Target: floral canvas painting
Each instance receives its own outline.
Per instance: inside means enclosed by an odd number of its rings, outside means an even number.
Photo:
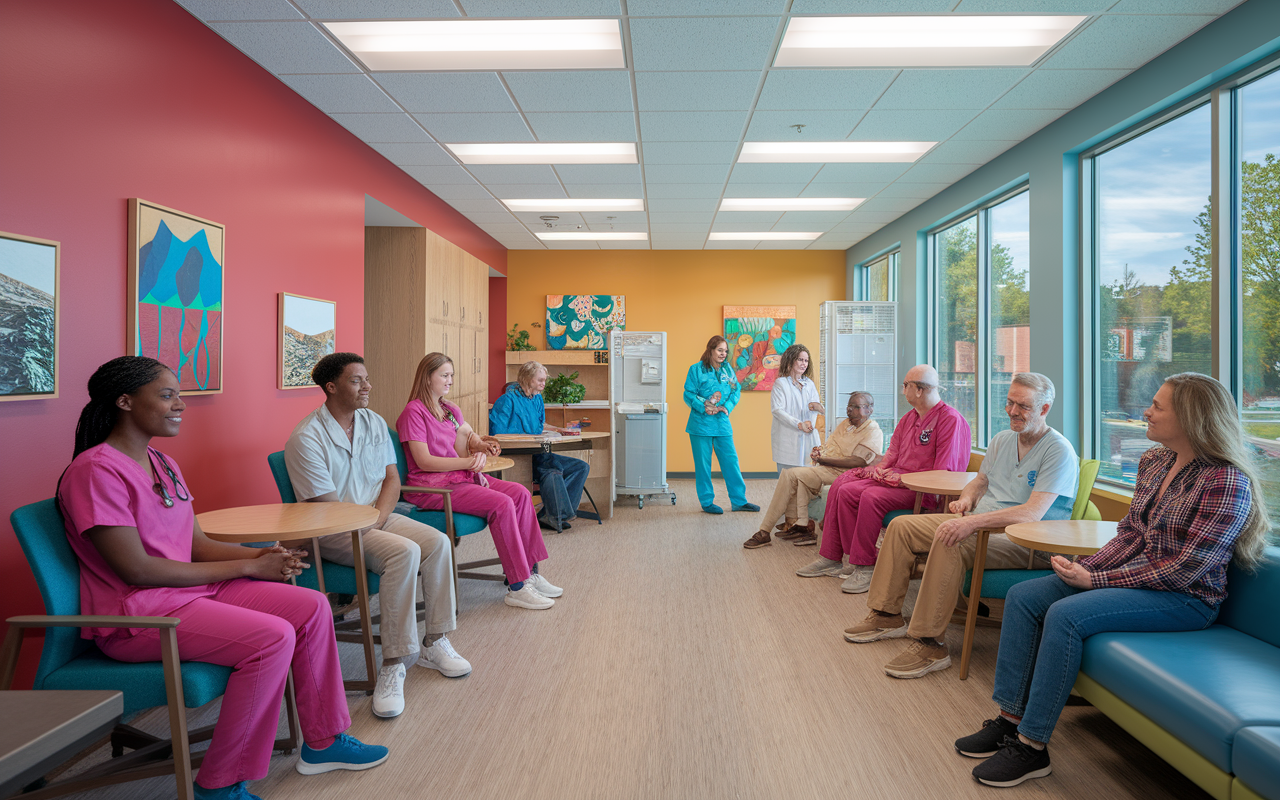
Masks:
[[[625,296],[599,295],[548,295],[546,324],[547,350],[606,350],[609,331],[614,329],[625,330]]]
[[[724,336],[729,346],[728,362],[733,369],[744,391],[771,391],[777,375],[782,353],[796,341],[796,306],[723,306]]]

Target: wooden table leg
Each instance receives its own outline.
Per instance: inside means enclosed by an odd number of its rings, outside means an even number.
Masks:
[[[357,598],[362,621],[362,637],[365,653],[366,681],[344,681],[344,685],[347,690],[359,690],[371,695],[376,683],[377,669],[375,665],[371,615],[369,608],[369,598],[367,574],[361,532],[357,530],[351,532],[353,557],[357,590]]]

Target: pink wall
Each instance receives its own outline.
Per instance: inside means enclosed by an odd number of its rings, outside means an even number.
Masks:
[[[75,421],[86,399],[85,380],[98,365],[125,352],[126,199],[139,197],[226,224],[224,394],[190,398],[182,435],[159,445],[180,461],[192,487],[197,511],[278,500],[264,457],[281,446],[295,423],[320,402],[318,390],[276,390],[276,297],[279,290],[336,300],[338,348],[359,351],[363,346],[363,197],[368,193],[505,272],[506,249],[169,0],[46,0],[0,3],[0,56],[4,121],[0,131],[0,229],[62,242],[60,398],[0,403],[0,438],[4,452],[0,520],[0,617],[43,611],[34,582],[7,521],[14,507],[51,496],[57,477],[70,459]],[[39,649],[39,641],[27,641],[19,681],[29,681]]]

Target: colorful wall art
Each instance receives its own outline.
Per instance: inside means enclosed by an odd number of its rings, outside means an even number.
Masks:
[[[0,232],[0,401],[57,397],[57,336],[58,284],[60,247],[59,242]]]
[[[796,306],[723,306],[724,334],[729,346],[728,362],[733,368],[744,391],[771,391],[783,352],[796,341]]]
[[[608,332],[613,329],[625,330],[625,295],[547,295],[547,350],[601,350],[607,348]]]
[[[130,200],[128,325],[131,353],[155,358],[176,371],[183,394],[221,393],[223,372],[222,357],[225,226],[136,198]]]
[[[336,302],[281,292],[279,296],[279,365],[278,388],[285,389],[314,387],[311,377],[311,372],[320,359],[335,352]]]

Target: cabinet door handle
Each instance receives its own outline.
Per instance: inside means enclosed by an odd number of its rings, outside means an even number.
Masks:
[[[478,324],[483,325],[483,311],[479,311],[478,314]]]
[[[461,321],[465,321],[466,314],[466,310],[465,306],[461,306],[460,316],[461,314],[460,319]]]
[[[443,306],[443,314],[446,318],[448,315],[448,304],[447,300],[442,302]]]

